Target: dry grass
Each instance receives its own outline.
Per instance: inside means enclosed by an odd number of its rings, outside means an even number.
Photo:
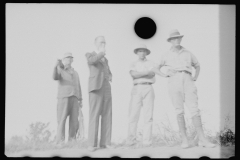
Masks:
[[[52,150],[66,148],[73,148],[78,149],[87,148],[87,139],[83,138],[83,139],[69,142],[64,144],[60,147],[54,144],[54,140],[51,141],[50,139],[52,132],[47,129],[49,123],[45,124],[38,122],[30,125],[29,131],[29,135],[25,137],[17,136],[13,136],[9,142],[5,146],[5,154],[10,153],[19,152],[25,150]],[[179,133],[172,128],[170,124],[163,123],[159,123],[154,126],[157,131],[157,133],[152,136],[152,145],[151,147],[172,146],[180,145],[181,139]],[[222,131],[213,136],[211,131],[206,129],[203,123],[203,128],[206,136],[210,141],[223,147],[223,154],[228,154],[227,150],[231,149],[231,155],[234,155],[235,147],[235,136],[230,129],[226,128]],[[117,143],[111,144],[117,148],[132,148],[130,149],[142,148],[144,147],[141,142],[142,136],[142,130],[139,130],[137,137],[138,142],[134,145],[130,146],[127,145],[127,141],[123,140]],[[195,130],[194,126],[187,122],[186,124],[189,141],[194,147],[197,142],[197,134]],[[226,149],[227,146],[231,148]],[[224,155],[225,157],[230,155]]]

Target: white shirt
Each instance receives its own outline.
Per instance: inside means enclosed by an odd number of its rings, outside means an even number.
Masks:
[[[167,66],[169,67],[168,71],[179,71],[184,70],[189,72],[192,73],[192,67],[196,68],[197,66],[201,66],[200,65],[196,57],[189,51],[182,47],[182,49],[181,50],[177,52],[175,51],[171,48],[168,52],[163,55],[160,61],[160,63],[159,65]]]
[[[146,59],[143,61],[138,60],[132,63],[130,67],[130,72],[131,70],[134,71],[141,72],[146,71],[150,71],[152,68],[156,67],[156,64],[153,62],[149,60]],[[146,78],[141,78],[135,79],[133,80],[133,84],[146,82],[155,83],[155,75],[154,77],[150,79]]]

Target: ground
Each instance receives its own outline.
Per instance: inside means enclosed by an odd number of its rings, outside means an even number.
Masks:
[[[61,149],[48,150],[42,151],[44,150],[38,151],[34,150],[30,151],[22,151],[15,153],[11,153],[7,154],[5,153],[7,157],[20,157],[24,156],[37,157],[51,157],[55,156],[64,157],[98,157],[102,158],[104,157],[109,158],[115,156],[125,158],[137,158],[141,157],[146,156],[153,158],[169,158],[175,156],[182,158],[199,158],[205,156],[211,158],[228,158],[234,156],[235,156],[235,146],[227,147],[222,147],[218,146],[214,148],[207,148],[199,147],[197,146],[186,149],[181,149],[180,146],[169,147],[165,147],[163,146],[161,147],[152,147],[138,148],[136,149],[132,148],[120,147],[113,149],[99,149],[94,152],[90,152],[86,149],[65,148]]]

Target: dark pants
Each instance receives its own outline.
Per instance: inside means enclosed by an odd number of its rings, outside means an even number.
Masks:
[[[65,125],[67,117],[68,115],[69,117],[69,140],[74,139],[76,138],[76,134],[78,129],[78,124],[79,106],[80,108],[77,97],[73,96],[70,97],[62,98],[58,99],[57,114],[58,127],[57,132],[57,142],[62,141],[64,141],[65,137]]]
[[[93,147],[97,147],[98,143],[98,137],[99,119],[100,115],[101,117],[101,131],[100,146],[110,145],[111,141],[112,121],[112,105],[111,88],[110,83],[106,80],[104,80],[102,88],[98,90],[95,90],[89,93],[89,103],[90,107],[89,112],[89,120],[88,141],[88,145]]]

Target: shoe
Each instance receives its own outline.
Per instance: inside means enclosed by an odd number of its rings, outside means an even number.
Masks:
[[[87,149],[91,152],[94,152],[96,149],[96,147],[89,146]]]
[[[58,143],[54,143],[54,146],[59,149],[63,148],[65,144],[64,142],[60,142]]]
[[[138,143],[136,142],[138,141],[133,140],[135,141],[129,141],[125,144],[127,144],[127,146],[132,146]]]
[[[114,146],[110,145],[102,145],[104,146],[100,146],[100,148],[112,149],[116,148]]]
[[[183,149],[189,148],[191,146],[187,143],[182,142],[181,147]]]
[[[150,142],[144,142],[141,144],[145,147],[149,147],[153,144]]]
[[[198,146],[202,147],[211,148],[215,147],[216,145],[208,141],[203,142],[199,140],[198,145]]]

